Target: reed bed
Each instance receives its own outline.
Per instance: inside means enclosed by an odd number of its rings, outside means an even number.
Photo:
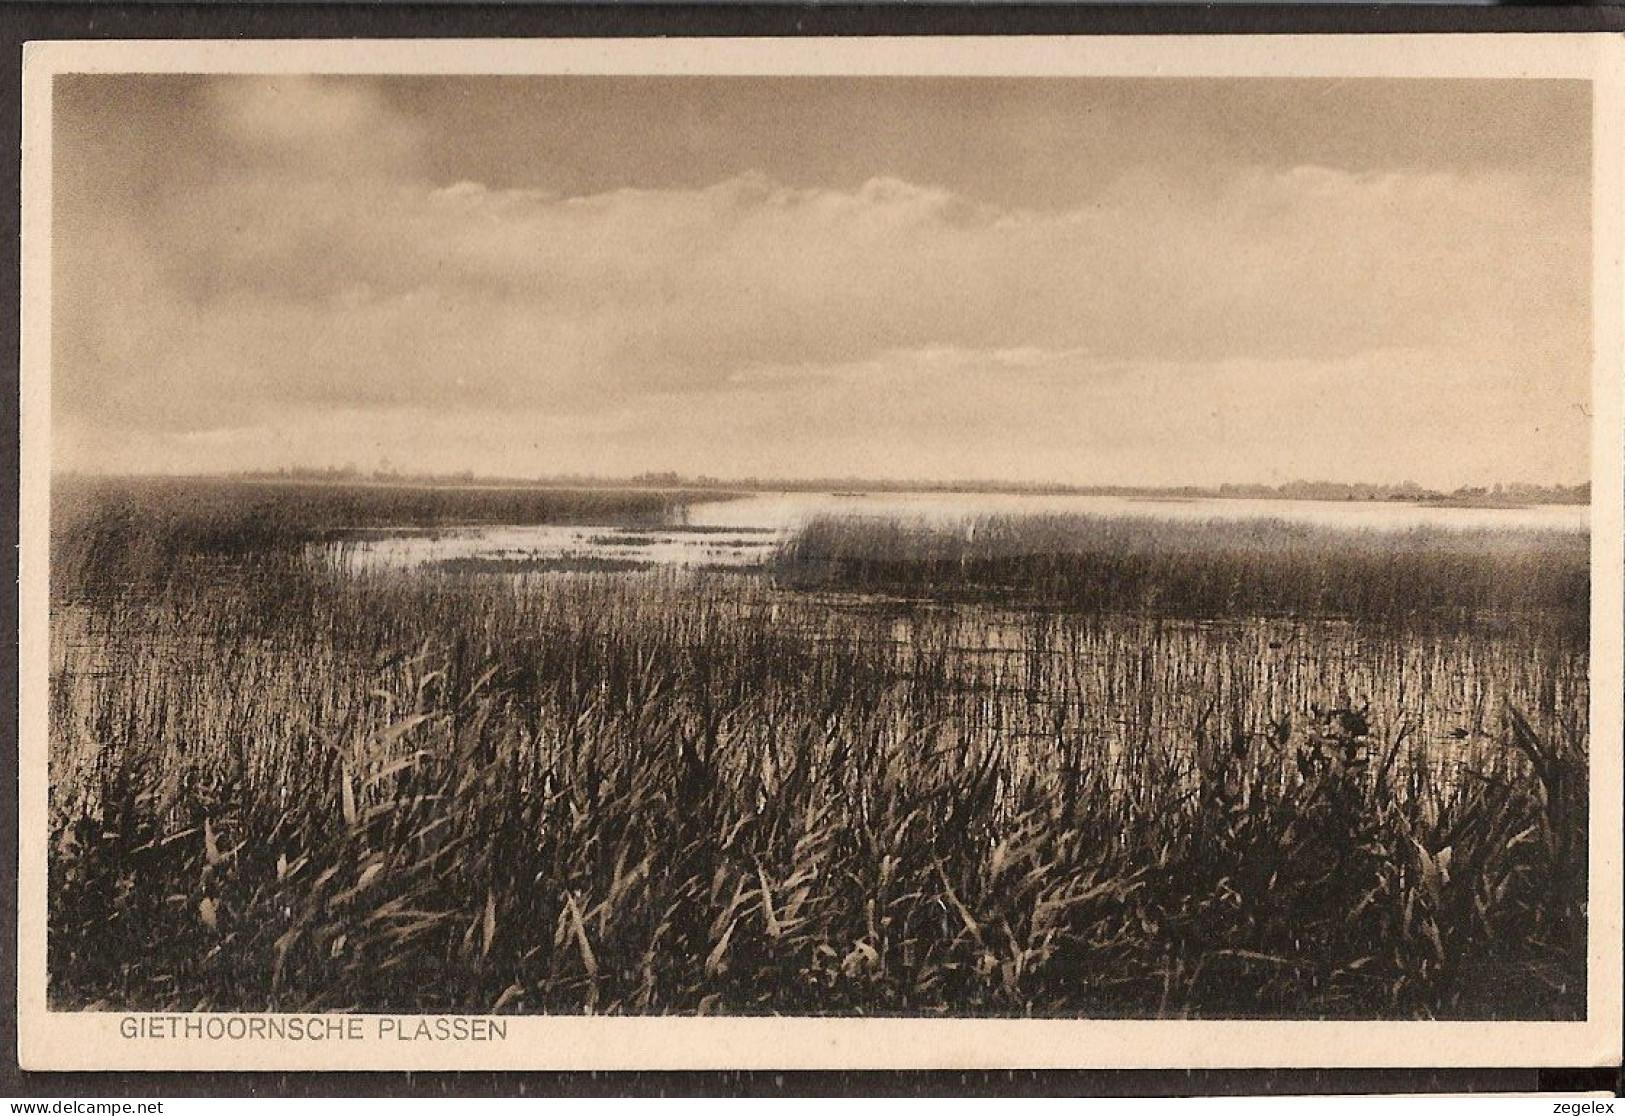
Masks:
[[[307,545],[363,536],[379,528],[428,530],[484,525],[603,524],[634,526],[661,524],[679,515],[693,495],[679,491],[392,486],[375,484],[185,478],[126,478],[62,477],[53,480],[51,564],[54,590],[97,594],[147,588],[185,568],[195,570],[200,561],[256,559],[300,553]]]
[[[1331,1018],[1576,1018],[1584,1015],[1587,650],[1571,624],[1506,623],[1455,608],[1451,625],[1270,612],[1197,620],[1135,596],[1129,608],[1036,606],[1050,589],[993,596],[938,573],[903,600],[785,584],[801,553],[770,575],[661,571],[509,577],[449,570],[353,574],[289,548],[181,552],[115,599],[52,582],[50,996],[56,1008]]]
[[[1163,615],[1222,617],[1269,616],[1339,617],[1364,621],[1461,623],[1513,618],[1585,628],[1589,615],[1589,535],[1578,532],[1498,532],[1482,529],[1342,530],[1278,520],[1190,522],[1096,516],[991,517],[953,526],[870,519],[820,518],[799,531],[779,555],[774,572],[788,586],[964,601],[994,600],[1089,611],[1137,611]]]

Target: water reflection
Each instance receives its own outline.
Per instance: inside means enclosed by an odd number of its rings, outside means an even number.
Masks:
[[[1204,499],[1177,500],[1136,497],[967,493],[887,494],[883,493],[754,493],[737,498],[701,501],[684,509],[675,522],[659,526],[567,525],[482,527],[423,531],[387,529],[363,533],[340,545],[339,560],[353,569],[401,569],[432,565],[453,572],[615,571],[667,567],[707,569],[748,569],[766,564],[776,547],[801,524],[825,516],[890,519],[933,525],[961,523],[982,516],[1084,515],[1188,521],[1268,519],[1361,530],[1401,530],[1422,527],[1481,530],[1585,532],[1590,524],[1588,506],[1554,505],[1509,508],[1447,507],[1396,502],[1327,502],[1292,500]]]

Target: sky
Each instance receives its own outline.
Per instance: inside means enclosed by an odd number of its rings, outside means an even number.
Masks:
[[[1586,481],[1590,423],[1590,92],[1585,82],[1115,78],[318,77],[64,74],[55,80],[53,130],[53,459],[60,470],[179,473],[331,466],[501,476],[680,474],[712,476],[1165,485],[1321,480],[1454,486]]]

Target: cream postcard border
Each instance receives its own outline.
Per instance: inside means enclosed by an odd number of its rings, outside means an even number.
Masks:
[[[34,42],[24,51],[19,656],[20,730],[18,1005],[19,1058],[24,1069],[468,1069],[1265,1067],[1607,1065],[1621,1058],[1621,787],[1625,551],[1622,547],[1625,350],[1625,37],[1610,34],[606,40],[419,40]],[[123,1038],[120,1013],[50,1012],[46,1005],[48,526],[51,444],[51,100],[53,75],[78,72],[434,74],[624,74],[1439,77],[1579,78],[1593,81],[1593,239],[1594,301],[1589,1016],[1585,1022],[1318,1022],[509,1016],[506,1041],[429,1043],[379,1039],[372,1024],[360,1042]]]

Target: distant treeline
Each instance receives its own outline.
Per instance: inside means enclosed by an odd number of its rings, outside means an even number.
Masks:
[[[1488,486],[1465,486],[1450,490],[1428,488],[1412,482],[1373,484],[1299,480],[1278,484],[1224,484],[1212,486],[1070,485],[981,480],[941,482],[903,481],[857,477],[788,479],[755,477],[723,479],[706,475],[686,476],[674,471],[647,472],[629,477],[568,474],[529,478],[482,476],[470,470],[453,473],[403,473],[391,468],[367,471],[347,466],[318,469],[298,468],[229,474],[219,479],[271,482],[361,483],[426,487],[470,486],[483,487],[643,488],[734,491],[975,492],[1050,495],[1085,495],[1172,498],[1283,499],[1327,501],[1398,501],[1473,506],[1584,505],[1590,503],[1590,484],[1556,485],[1501,483]]]

